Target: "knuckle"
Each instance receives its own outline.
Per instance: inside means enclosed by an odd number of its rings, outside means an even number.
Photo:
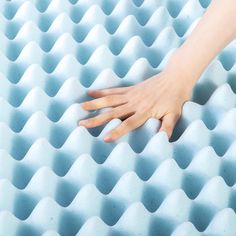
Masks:
[[[124,104],[121,108],[120,106],[121,111],[125,111],[123,112],[128,113],[130,112],[135,111],[135,109],[132,104],[131,104],[129,100],[128,99],[128,103]]]
[[[154,117],[158,115],[159,117],[159,113],[157,112],[155,113],[153,109],[149,109],[145,112],[148,118],[149,117]]]
[[[88,109],[89,107],[90,102],[85,102],[81,104],[84,109]]]
[[[92,101],[89,105],[89,109],[97,109],[99,106],[98,102],[96,101]]]
[[[92,109],[97,107],[97,104],[98,106],[97,100],[92,100],[93,101],[89,101],[87,104],[88,109]]]
[[[112,119],[116,118],[116,114],[115,111],[111,111],[107,113],[106,116],[107,119]]]
[[[170,123],[165,123],[165,125],[164,126],[167,131],[171,131],[172,129],[172,124]]]
[[[114,109],[111,111],[111,115],[113,119],[114,118],[120,117],[120,115],[125,114],[126,109],[123,108],[123,109],[120,107]]]

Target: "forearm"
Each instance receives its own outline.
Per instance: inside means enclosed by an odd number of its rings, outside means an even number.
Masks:
[[[234,39],[236,38],[236,0],[228,0],[224,1],[220,0],[212,0],[211,4],[204,15],[195,28],[181,47],[177,49],[173,56],[172,64],[176,64],[179,68],[183,70],[190,83],[194,85],[202,73],[216,55],[228,44]]]

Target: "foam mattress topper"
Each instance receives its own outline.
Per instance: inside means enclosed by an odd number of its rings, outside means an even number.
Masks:
[[[72,236],[185,236],[213,235],[236,236],[236,124],[236,64],[236,42],[234,41],[223,50],[208,67],[195,86],[191,99],[184,104],[182,114],[170,141],[164,132],[156,132],[160,126],[160,121],[150,118],[144,125],[112,143],[104,143],[103,138],[105,133],[118,125],[122,121],[115,119],[103,126],[87,130],[79,126],[76,121],[91,116],[100,111],[88,112],[80,108],[80,103],[88,99],[87,90],[112,87],[133,85],[161,71],[172,52],[181,45],[197,23],[209,4],[210,0],[18,0],[1,0],[0,5],[0,199],[0,236],[29,236],[34,235],[55,236],[59,235]]]

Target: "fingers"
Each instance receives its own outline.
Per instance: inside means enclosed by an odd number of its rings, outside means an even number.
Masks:
[[[111,111],[105,112],[96,116],[85,120],[81,120],[79,123],[79,125],[85,126],[87,128],[91,128],[102,125],[102,124],[106,123],[115,118],[119,118],[128,116],[130,111],[127,110],[124,106],[120,106],[120,107],[112,109]]]
[[[111,107],[121,105],[127,102],[124,96],[118,95],[109,95],[111,96],[107,96],[99,98],[89,101],[82,103],[81,104],[82,108],[86,110],[94,110],[103,108],[107,107]]]
[[[122,87],[118,88],[111,88],[98,90],[94,90],[88,91],[88,95],[95,98],[103,97],[105,96],[117,94],[122,94],[129,90],[131,88],[129,87]]]
[[[111,131],[105,136],[104,141],[106,142],[110,142],[114,141],[114,140],[119,138],[132,130],[137,128],[143,124],[146,120],[145,116],[140,114],[141,115],[134,114],[125,120],[117,127]]]
[[[162,118],[162,122],[161,126],[159,130],[159,132],[161,131],[165,131],[167,134],[168,138],[170,138],[173,132],[175,126],[180,117],[180,114],[174,113],[169,113]]]

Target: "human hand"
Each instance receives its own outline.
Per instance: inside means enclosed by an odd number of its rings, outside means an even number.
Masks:
[[[94,110],[108,107],[112,107],[109,111],[88,119],[79,121],[79,124],[89,128],[101,125],[115,118],[123,119],[123,122],[116,128],[111,131],[105,136],[104,140],[108,142],[115,140],[132,130],[142,125],[148,119],[152,117],[162,121],[160,131],[165,131],[170,139],[174,128],[182,112],[182,107],[185,101],[189,100],[194,85],[205,69],[216,55],[221,50],[236,37],[236,25],[235,16],[236,4],[234,0],[226,1],[228,2],[218,1],[213,1],[207,11],[197,25],[188,38],[174,54],[164,71],[138,84],[129,87],[104,89],[105,90],[90,91],[89,95],[97,99],[80,104],[86,110]]]
[[[109,142],[113,141],[117,139],[143,124],[150,118],[161,119],[161,126],[159,131],[165,131],[170,139],[173,130],[182,113],[182,107],[185,101],[189,100],[193,86],[188,81],[184,73],[181,73],[180,67],[175,69],[171,66],[169,66],[162,72],[138,84],[127,87],[112,88],[90,91],[87,94],[96,99],[82,103],[81,105],[84,110],[95,110],[103,108],[110,107],[111,109],[94,117],[79,121],[79,124],[88,128],[99,126],[115,118],[119,118],[124,121],[119,126],[112,130],[105,136],[104,141]]]

